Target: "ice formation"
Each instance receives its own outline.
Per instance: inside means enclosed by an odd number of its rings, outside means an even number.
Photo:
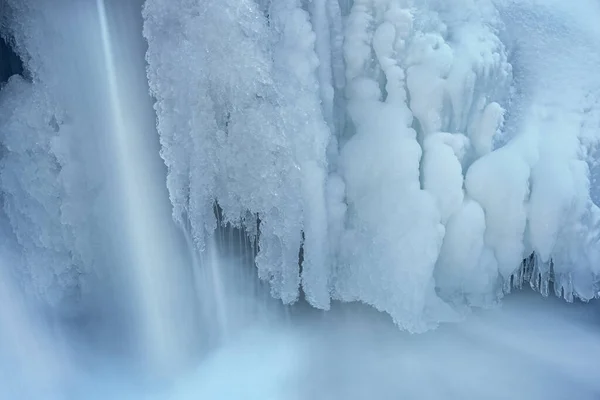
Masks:
[[[13,11],[2,15],[3,34],[10,38],[24,61],[29,80],[16,75],[9,78],[0,91],[0,131],[3,153],[0,169],[0,185],[2,189],[3,208],[21,248],[26,268],[16,270],[28,284],[24,286],[43,299],[45,304],[55,308],[66,296],[75,296],[66,305],[73,304],[84,284],[81,279],[82,268],[91,267],[93,261],[87,257],[86,250],[91,244],[87,238],[84,222],[89,213],[86,207],[86,192],[94,181],[85,177],[76,148],[81,149],[81,138],[73,133],[78,128],[67,122],[65,113],[58,96],[53,93],[54,78],[51,71],[46,69],[47,61],[38,47],[38,34],[31,27],[33,20],[24,5],[11,1],[3,4],[4,10]],[[54,48],[56,56],[60,57],[60,48]],[[12,14],[16,17],[9,19]]]
[[[157,124],[174,219],[190,236],[198,252],[204,252],[218,224],[243,229],[258,250],[255,259],[258,276],[270,284],[271,294],[288,305],[303,298],[315,307],[327,310],[332,300],[364,302],[390,314],[399,327],[416,333],[457,317],[463,307],[491,305],[512,288],[527,282],[546,296],[552,287],[559,297],[587,300],[600,295],[600,232],[598,144],[600,137],[600,82],[588,76],[600,60],[600,52],[592,52],[584,64],[568,54],[586,52],[598,39],[579,35],[557,21],[545,20],[544,6],[523,6],[524,1],[460,0],[146,0],[143,10],[148,82],[155,101]],[[0,179],[4,211],[20,244],[31,289],[49,305],[60,305],[67,288],[79,297],[89,274],[100,274],[91,234],[89,205],[104,177],[84,157],[93,157],[93,147],[80,132],[98,130],[75,113],[90,109],[75,103],[57,83],[72,70],[55,71],[49,58],[61,56],[58,37],[52,35],[52,15],[41,17],[42,0],[0,0],[2,31],[26,65],[27,79],[12,76],[0,92],[0,139],[3,145]],[[537,28],[523,21],[542,21]]]

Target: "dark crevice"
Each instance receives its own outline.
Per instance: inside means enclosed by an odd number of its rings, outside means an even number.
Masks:
[[[12,48],[4,37],[0,36],[0,85],[8,81],[11,76],[18,74],[23,75],[24,70],[22,61]]]
[[[258,249],[260,219],[256,213],[256,230],[257,234],[253,236],[247,230],[242,222],[234,224],[230,222],[226,221],[222,207],[215,201],[213,209],[217,224],[216,230],[214,234],[218,251],[224,254],[235,254],[244,258],[244,264],[255,265],[254,257],[257,255]]]
[[[234,224],[227,222],[222,207],[215,201],[213,208],[214,213],[217,223],[215,234],[216,245],[219,252],[223,254],[231,254],[241,256],[244,265],[255,266],[255,261],[254,257],[258,254],[259,248],[260,230],[261,220],[258,214],[251,213],[256,217],[255,235],[250,234],[242,221],[238,224]],[[298,264],[300,277],[302,272],[304,257],[304,250],[305,234],[302,230],[301,243],[298,252]],[[301,284],[299,290],[299,301],[305,301],[305,294]]]
[[[304,256],[304,252],[305,234],[302,230],[301,243],[298,254],[299,274],[301,278],[301,282],[299,290],[299,302],[306,302],[306,296],[302,283],[303,266]]]
[[[548,296],[553,287],[557,296],[567,299],[564,293],[560,294],[557,291],[558,287],[556,281],[554,269],[554,263],[552,259],[547,262],[542,262],[534,252],[522,261],[518,269],[511,275],[509,284],[505,291],[509,293],[512,288],[521,289],[528,284],[534,291],[540,292],[543,296]]]

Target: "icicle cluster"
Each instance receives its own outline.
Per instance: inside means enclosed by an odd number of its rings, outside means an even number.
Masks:
[[[300,284],[311,305],[326,309],[330,298],[346,301],[362,301],[389,313],[400,327],[419,332],[456,315],[449,305],[467,304],[485,306],[526,279],[545,294],[552,279],[559,295],[588,299],[597,295],[598,264],[598,209],[590,199],[589,181],[575,122],[560,109],[553,112],[534,102],[530,120],[520,126],[514,138],[501,135],[511,91],[512,69],[499,34],[504,26],[490,1],[452,1],[356,0],[350,3],[333,0],[320,0],[304,4],[295,0],[203,2],[148,0],[145,9],[150,84],[157,101],[158,122],[176,219],[185,225],[188,218],[199,248],[214,229],[213,202],[222,206],[226,222],[242,221],[251,230],[256,214],[260,222],[257,264],[259,275],[270,282],[273,294],[287,303],[297,300]],[[301,276],[298,255],[302,246]]]
[[[301,279],[308,299],[316,306],[327,308],[329,304],[327,211],[325,195],[328,170],[326,155],[330,132],[322,116],[316,72],[319,64],[315,49],[315,37],[307,14],[296,0],[272,2],[262,11],[253,1],[229,1],[189,2],[185,1],[148,1],[143,9],[146,20],[144,33],[148,40],[149,82],[157,100],[158,126],[163,146],[163,157],[169,169],[168,184],[174,206],[174,218],[184,226],[190,225],[191,233],[199,250],[204,248],[207,238],[215,229],[214,202],[223,210],[223,222],[252,231],[260,220],[259,249],[256,260],[260,278],[270,281],[273,295],[290,304],[298,299]],[[305,255],[301,277],[298,260],[301,245]]]
[[[503,4],[507,13],[490,0],[147,0],[143,10],[150,90],[153,95],[174,218],[190,235],[201,252],[219,224],[242,229],[257,246],[255,261],[259,277],[270,283],[273,296],[290,305],[303,296],[315,307],[328,310],[331,300],[362,301],[390,314],[398,326],[417,333],[454,317],[463,305],[488,306],[512,288],[528,282],[545,295],[552,289],[567,300],[597,298],[600,288],[600,221],[598,179],[600,84],[588,78],[600,59],[596,53],[581,61],[590,44],[568,29],[558,37],[550,26],[527,32],[526,13],[514,4]],[[87,123],[97,104],[78,104],[69,85],[60,88],[78,68],[98,68],[93,59],[84,65],[56,67],[69,56],[62,39],[43,18],[62,9],[39,0],[4,1],[0,25],[24,61],[30,81],[14,76],[0,91],[0,138],[4,152],[0,161],[0,186],[5,214],[22,248],[36,291],[56,304],[65,287],[80,288],[81,276],[95,265],[92,208],[102,206],[95,193],[105,171],[93,154],[102,128]]]

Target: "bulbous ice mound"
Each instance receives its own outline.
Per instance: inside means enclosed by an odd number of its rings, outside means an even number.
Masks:
[[[565,299],[590,299],[600,294],[600,221],[599,200],[600,82],[595,70],[600,60],[599,6],[591,0],[572,6],[559,1],[515,0],[260,0],[146,0],[143,10],[148,80],[155,102],[162,157],[168,169],[167,183],[175,221],[188,232],[199,252],[203,252],[219,223],[244,230],[258,249],[255,259],[258,276],[269,283],[272,295],[289,305],[302,297],[316,308],[329,309],[331,300],[364,302],[390,314],[399,327],[416,333],[460,316],[464,306],[490,306],[513,287],[528,282],[545,296],[552,288]],[[89,203],[105,178],[89,159],[96,156],[84,132],[95,132],[76,111],[83,108],[58,83],[70,70],[54,73],[58,58],[69,55],[51,29],[61,18],[40,0],[5,0],[0,4],[11,11],[0,23],[24,63],[32,82],[13,77],[0,94],[0,129],[4,152],[0,180],[8,220],[21,245],[32,287],[46,303],[64,304],[63,287],[78,295],[88,273],[104,262],[92,244]]]

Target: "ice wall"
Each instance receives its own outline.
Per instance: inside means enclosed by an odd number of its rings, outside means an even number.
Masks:
[[[162,155],[169,169],[168,184],[174,208],[174,218],[184,226],[189,225],[198,248],[202,250],[215,228],[213,206],[216,201],[223,210],[223,222],[243,227],[251,234],[256,231],[257,219],[260,223],[259,250],[256,259],[259,276],[271,283],[272,294],[287,303],[293,303],[298,298],[301,279],[310,303],[327,309],[329,300],[326,192],[327,161],[325,156],[330,133],[321,113],[319,88],[316,75],[318,60],[314,50],[315,37],[307,14],[296,1],[271,2],[268,10],[270,27],[257,4],[251,1],[209,1],[190,5],[185,1],[147,1],[143,12],[146,19],[144,33],[149,42],[148,73],[152,91],[157,100],[158,126],[163,146]],[[302,244],[306,247],[302,275],[298,266],[299,251]],[[185,61],[192,54],[194,62]]]
[[[327,309],[330,299],[365,302],[389,313],[400,327],[421,332],[439,321],[456,317],[450,306],[490,304],[525,279],[546,294],[552,280],[558,295],[588,299],[598,295],[598,212],[589,195],[595,192],[586,162],[593,167],[598,134],[581,127],[583,114],[573,111],[572,102],[590,101],[590,94],[578,89],[569,91],[568,101],[547,101],[559,91],[559,83],[544,93],[518,84],[534,79],[541,89],[557,78],[532,75],[536,60],[517,58],[514,54],[533,54],[527,43],[545,43],[543,39],[564,40],[551,31],[558,21],[535,19],[548,27],[547,33],[513,15],[519,7],[538,13],[529,2],[361,0],[346,2],[324,0],[307,3],[288,1],[171,2],[148,0],[145,9],[145,35],[149,41],[148,74],[154,95],[175,218],[185,225],[189,219],[199,249],[215,227],[211,204],[218,201],[228,222],[237,222],[253,233],[257,214],[259,222],[259,252],[256,259],[259,275],[271,283],[273,295],[287,303],[296,301],[300,285],[311,305]],[[552,70],[568,80],[572,65],[552,47],[536,47],[557,60]],[[526,107],[529,118],[522,119],[516,107]],[[533,253],[531,262],[523,273],[523,260]],[[515,34],[513,28],[519,23],[525,27]],[[302,248],[300,272],[297,257]]]

